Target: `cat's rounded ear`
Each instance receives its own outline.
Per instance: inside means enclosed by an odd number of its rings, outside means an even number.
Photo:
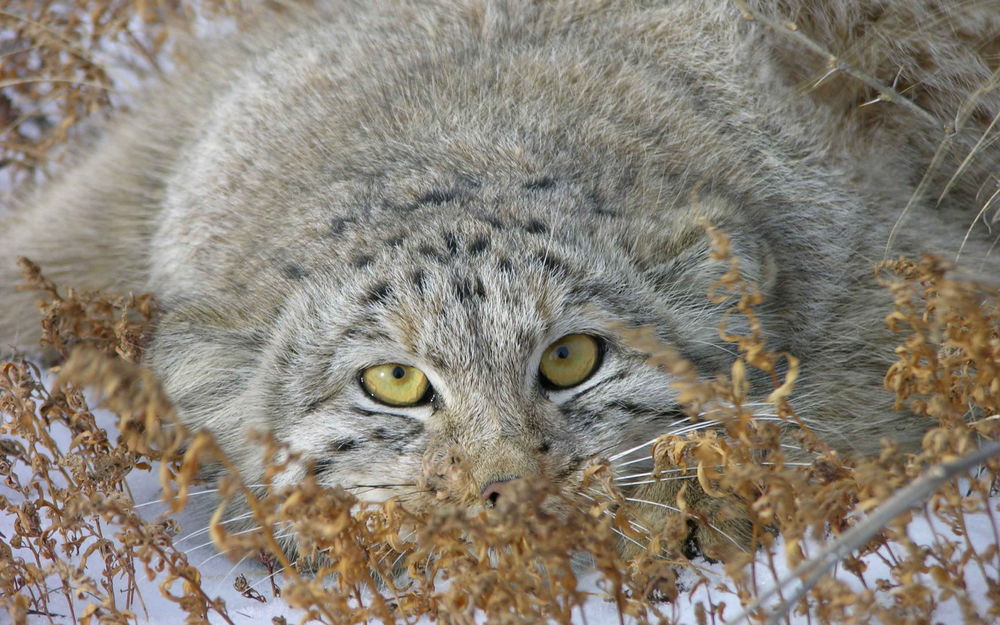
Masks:
[[[642,217],[638,226],[644,234],[639,237],[632,236],[627,245],[638,268],[663,292],[683,294],[685,298],[707,296],[709,291],[736,262],[741,279],[754,285],[766,298],[773,290],[778,278],[778,264],[771,240],[775,235],[773,222],[738,200],[709,192],[693,190],[687,206],[657,211]],[[726,248],[723,254],[714,254],[709,228],[716,229]]]
[[[662,242],[661,252],[647,259],[645,273],[662,291],[682,294],[686,298],[703,295],[707,298],[711,291],[718,291],[717,296],[723,293],[714,287],[736,263],[740,279],[756,288],[766,298],[773,292],[777,279],[778,267],[772,247],[764,235],[748,224],[731,222],[714,226],[724,236],[726,248],[720,259],[719,254],[714,254],[711,236],[703,225],[688,231],[676,239]]]

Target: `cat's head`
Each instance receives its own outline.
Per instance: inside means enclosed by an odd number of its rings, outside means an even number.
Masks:
[[[594,197],[570,182],[545,177],[428,189],[402,211],[399,202],[381,201],[381,208],[341,215],[330,226],[338,247],[337,262],[286,265],[282,303],[266,315],[238,297],[230,304],[183,303],[168,311],[158,329],[150,357],[186,422],[212,429],[250,482],[257,482],[264,467],[260,450],[248,442],[248,429],[269,430],[305,460],[277,478],[279,484],[293,484],[310,470],[322,484],[346,486],[365,500],[432,495],[446,485],[435,477],[435,463],[457,454],[466,461],[473,487],[465,501],[495,503],[509,480],[534,477],[570,489],[589,459],[621,453],[670,430],[684,419],[668,374],[647,362],[648,354],[622,341],[615,328],[651,325],[660,338],[708,374],[725,366],[732,357],[717,331],[726,304],[710,301],[706,291],[728,265],[709,258],[707,239],[692,210],[673,220],[625,216],[594,207]],[[758,260],[747,265],[765,285],[771,269],[763,249],[744,245],[740,252]],[[708,195],[699,202],[700,210],[725,203]]]

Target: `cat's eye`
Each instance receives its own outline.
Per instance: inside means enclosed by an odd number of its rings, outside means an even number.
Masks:
[[[428,398],[429,383],[423,372],[416,368],[399,364],[390,363],[369,367],[362,371],[360,380],[363,388],[372,398],[384,404],[397,407],[403,407],[414,406],[425,402]]]
[[[586,380],[598,367],[601,354],[600,344],[596,338],[585,334],[572,334],[563,337],[553,343],[544,351],[539,366],[539,372],[543,383],[553,388],[567,388],[575,386]]]

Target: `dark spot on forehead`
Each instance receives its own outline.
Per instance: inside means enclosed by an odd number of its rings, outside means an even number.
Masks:
[[[358,337],[363,335],[363,330],[357,327],[351,327],[342,332],[340,336],[341,340],[347,340],[354,339]]]
[[[433,260],[439,263],[443,263],[447,262],[447,258],[436,249],[435,248],[425,244],[420,246],[417,251],[420,255]]]
[[[428,354],[427,353],[427,357],[432,366],[440,370],[444,370],[448,368],[448,364],[439,352],[435,351]]]
[[[402,234],[386,239],[385,243],[392,248],[397,248],[402,244],[406,237]]]
[[[289,263],[282,267],[281,271],[283,276],[288,279],[295,280],[300,280],[308,276],[308,271],[299,265],[294,263]]]
[[[451,232],[446,232],[443,234],[446,246],[450,255],[454,257],[458,254],[459,244],[458,240],[455,234]]]
[[[438,187],[425,193],[418,199],[418,203],[423,204],[442,204],[453,200],[458,197],[458,191],[455,189],[446,189]]]
[[[423,270],[418,269],[410,274],[410,280],[411,282],[419,293],[423,293],[425,289],[425,275]]]
[[[566,275],[570,273],[566,264],[566,263],[559,258],[554,256],[552,252],[535,252],[534,257],[547,269],[552,273],[557,274]]]
[[[478,255],[487,249],[489,245],[489,238],[484,235],[480,235],[473,240],[468,246],[467,250],[470,255]]]
[[[507,227],[503,221],[497,217],[490,215],[478,215],[477,219],[491,226],[495,229],[500,230],[505,230]]]
[[[497,260],[497,265],[499,270],[504,273],[508,273],[508,274],[513,272],[513,264],[510,258],[502,257]]]
[[[392,287],[387,283],[379,283],[367,291],[365,297],[366,303],[375,304],[383,303],[392,295]]]
[[[293,346],[289,345],[285,345],[284,348],[279,351],[276,356],[276,365],[279,370],[287,370],[292,369],[295,364],[295,357],[298,355]]]
[[[480,299],[486,296],[485,287],[480,278],[457,278],[454,283],[454,287],[456,295],[460,301],[467,302],[476,299]]]
[[[593,213],[598,215],[612,217],[617,216],[618,212],[613,209],[608,207],[602,195],[597,190],[592,190],[585,195]]]
[[[534,191],[543,190],[554,186],[555,180],[548,176],[543,176],[529,181],[523,185],[524,189]]]
[[[353,259],[352,264],[357,268],[363,268],[371,265],[373,261],[372,255],[362,254],[357,256]]]
[[[531,219],[522,226],[527,233],[538,234],[546,233],[549,231],[549,227],[542,221],[538,219]]]
[[[333,236],[341,235],[345,232],[347,225],[353,221],[352,219],[342,217],[338,217],[331,220],[328,231],[328,235]]]

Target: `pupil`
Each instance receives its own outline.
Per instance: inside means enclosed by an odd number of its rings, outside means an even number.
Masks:
[[[566,345],[558,347],[555,351],[556,358],[564,359],[568,358],[570,354],[570,349]]]
[[[405,375],[405,371],[402,366],[398,366],[392,369],[392,376],[396,379],[402,379]]]

